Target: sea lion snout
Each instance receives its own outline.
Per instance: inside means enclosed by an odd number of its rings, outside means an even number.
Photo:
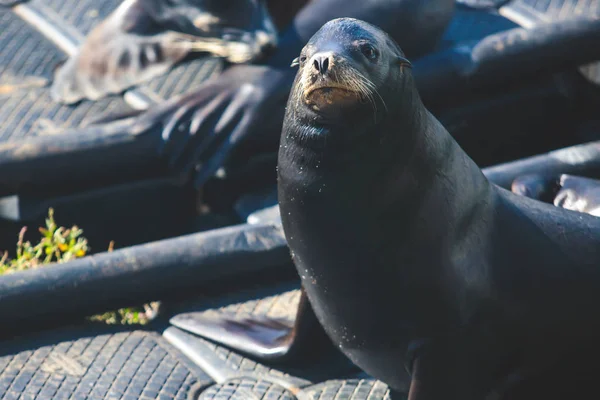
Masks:
[[[331,67],[334,65],[333,58],[333,52],[320,52],[313,55],[310,65],[312,66],[314,70],[313,73],[320,75],[326,75]]]
[[[358,104],[366,92],[365,88],[357,84],[360,75],[351,64],[342,55],[330,50],[316,52],[304,60],[302,70],[302,78],[303,86],[302,95],[304,103],[315,111],[327,113],[335,112],[336,114],[344,109],[345,106]]]

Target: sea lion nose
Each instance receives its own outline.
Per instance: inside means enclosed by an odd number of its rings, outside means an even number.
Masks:
[[[329,69],[331,64],[332,54],[328,52],[329,53],[318,53],[313,56],[313,66],[316,71],[322,75],[325,75]]]

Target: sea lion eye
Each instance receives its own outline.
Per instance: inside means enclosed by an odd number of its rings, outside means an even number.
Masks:
[[[377,59],[378,55],[377,51],[372,45],[368,44],[364,44],[362,45],[361,46],[361,51],[366,58],[370,60],[374,60]]]

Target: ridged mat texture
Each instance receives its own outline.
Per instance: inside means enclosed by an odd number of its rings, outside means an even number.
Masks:
[[[49,400],[99,400],[103,399],[142,400],[152,399],[165,400],[186,400],[190,387],[199,382],[211,383],[211,379],[156,333],[141,331],[102,333],[84,330],[76,333],[45,337],[43,344],[35,340],[25,341],[13,341],[4,345],[0,357],[0,400],[30,399]]]
[[[362,380],[343,380],[329,381],[313,386],[306,391],[311,394],[314,400],[336,400],[340,399],[357,400],[392,400],[390,396],[389,390],[386,385],[378,381],[361,379]],[[398,400],[396,395],[393,400]]]
[[[243,372],[249,372],[261,374],[267,374],[275,376],[286,377],[286,373],[277,369],[255,361],[226,348],[215,344],[207,340],[202,339],[201,341],[205,343],[220,359],[226,362],[227,367],[234,371]]]
[[[284,388],[280,386],[264,380],[257,380],[249,378],[238,378],[219,385],[214,385],[202,392],[198,398],[200,400],[246,400],[250,399],[271,400],[294,400],[297,398]]]
[[[281,319],[293,322],[300,298],[300,289],[292,290],[279,294],[253,300],[232,303],[222,307],[205,310],[206,315],[213,315],[217,313],[224,313],[238,318],[242,318],[252,316],[257,316]]]
[[[53,102],[48,91],[54,70],[67,56],[52,43],[8,8],[0,8],[0,142],[20,139],[45,134],[55,134],[63,129],[81,127],[92,120],[109,113],[126,111],[131,109],[119,94],[93,102],[84,101],[75,105],[66,106]],[[152,80],[140,87],[153,93],[152,97],[158,99],[167,99],[173,96],[189,92],[222,68],[222,62],[216,58],[205,57],[178,66],[165,75]],[[120,2],[119,0],[34,0],[28,4],[40,3],[50,8],[64,20],[64,25],[74,27],[84,36],[100,21],[106,17]]]
[[[213,400],[293,400],[297,398],[291,391],[265,378],[269,376],[285,380],[291,373],[252,360],[209,341],[200,339],[219,358],[224,361],[229,370],[240,374],[218,385],[203,371],[156,332],[141,330],[121,330],[117,328],[90,326],[37,334],[27,338],[0,343],[0,400],[137,400],[182,400],[186,399]],[[389,390],[386,385],[367,376],[360,371],[344,375],[347,379],[327,378],[301,388],[304,395],[315,400],[390,400]],[[299,299],[299,290],[291,290],[275,295],[207,310],[206,313],[227,312],[240,316],[257,315],[293,319]]]
[[[397,398],[392,399],[386,385],[376,380],[364,379],[351,379],[349,380],[333,380],[303,388],[304,393],[314,400],[397,400]],[[220,385],[212,386],[200,394],[197,400],[296,400],[295,396],[281,387],[265,381],[244,378],[232,380]]]

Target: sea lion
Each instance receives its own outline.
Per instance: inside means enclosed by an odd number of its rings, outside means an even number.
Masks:
[[[554,204],[556,206],[571,210],[590,214],[596,216],[600,216],[600,180],[566,174],[556,175],[529,174],[516,178],[512,185],[512,192],[524,196]]]
[[[277,43],[277,31],[263,0],[237,0],[225,2],[218,0],[126,0],[90,32],[81,46],[65,63],[57,68],[51,90],[54,101],[70,104],[85,99],[96,100],[107,95],[119,93],[126,89],[163,74],[190,54],[199,52],[212,54],[233,63],[247,63],[262,57],[267,49],[275,47]]]
[[[279,205],[285,234],[310,304],[329,337],[359,368],[395,388],[402,389],[403,364],[412,372],[410,399],[484,399],[519,375],[549,367],[572,351],[573,342],[581,345],[594,339],[600,331],[600,318],[594,310],[600,299],[600,219],[561,209],[517,195],[491,184],[445,129],[423,105],[401,49],[384,32],[364,22],[351,19],[336,19],[324,25],[305,46],[298,61],[300,68],[287,107],[278,162]]]
[[[421,101],[408,62],[398,45],[383,31],[363,21],[343,17],[326,23],[310,40],[294,63],[300,66],[287,106],[278,159],[278,199],[284,231],[307,297],[317,319],[335,345],[361,369],[401,392],[405,387],[405,368],[412,374],[409,399],[475,399],[498,398],[517,382],[554,366],[576,349],[583,350],[600,334],[600,317],[595,309],[600,299],[600,219],[529,199],[493,185]]]

